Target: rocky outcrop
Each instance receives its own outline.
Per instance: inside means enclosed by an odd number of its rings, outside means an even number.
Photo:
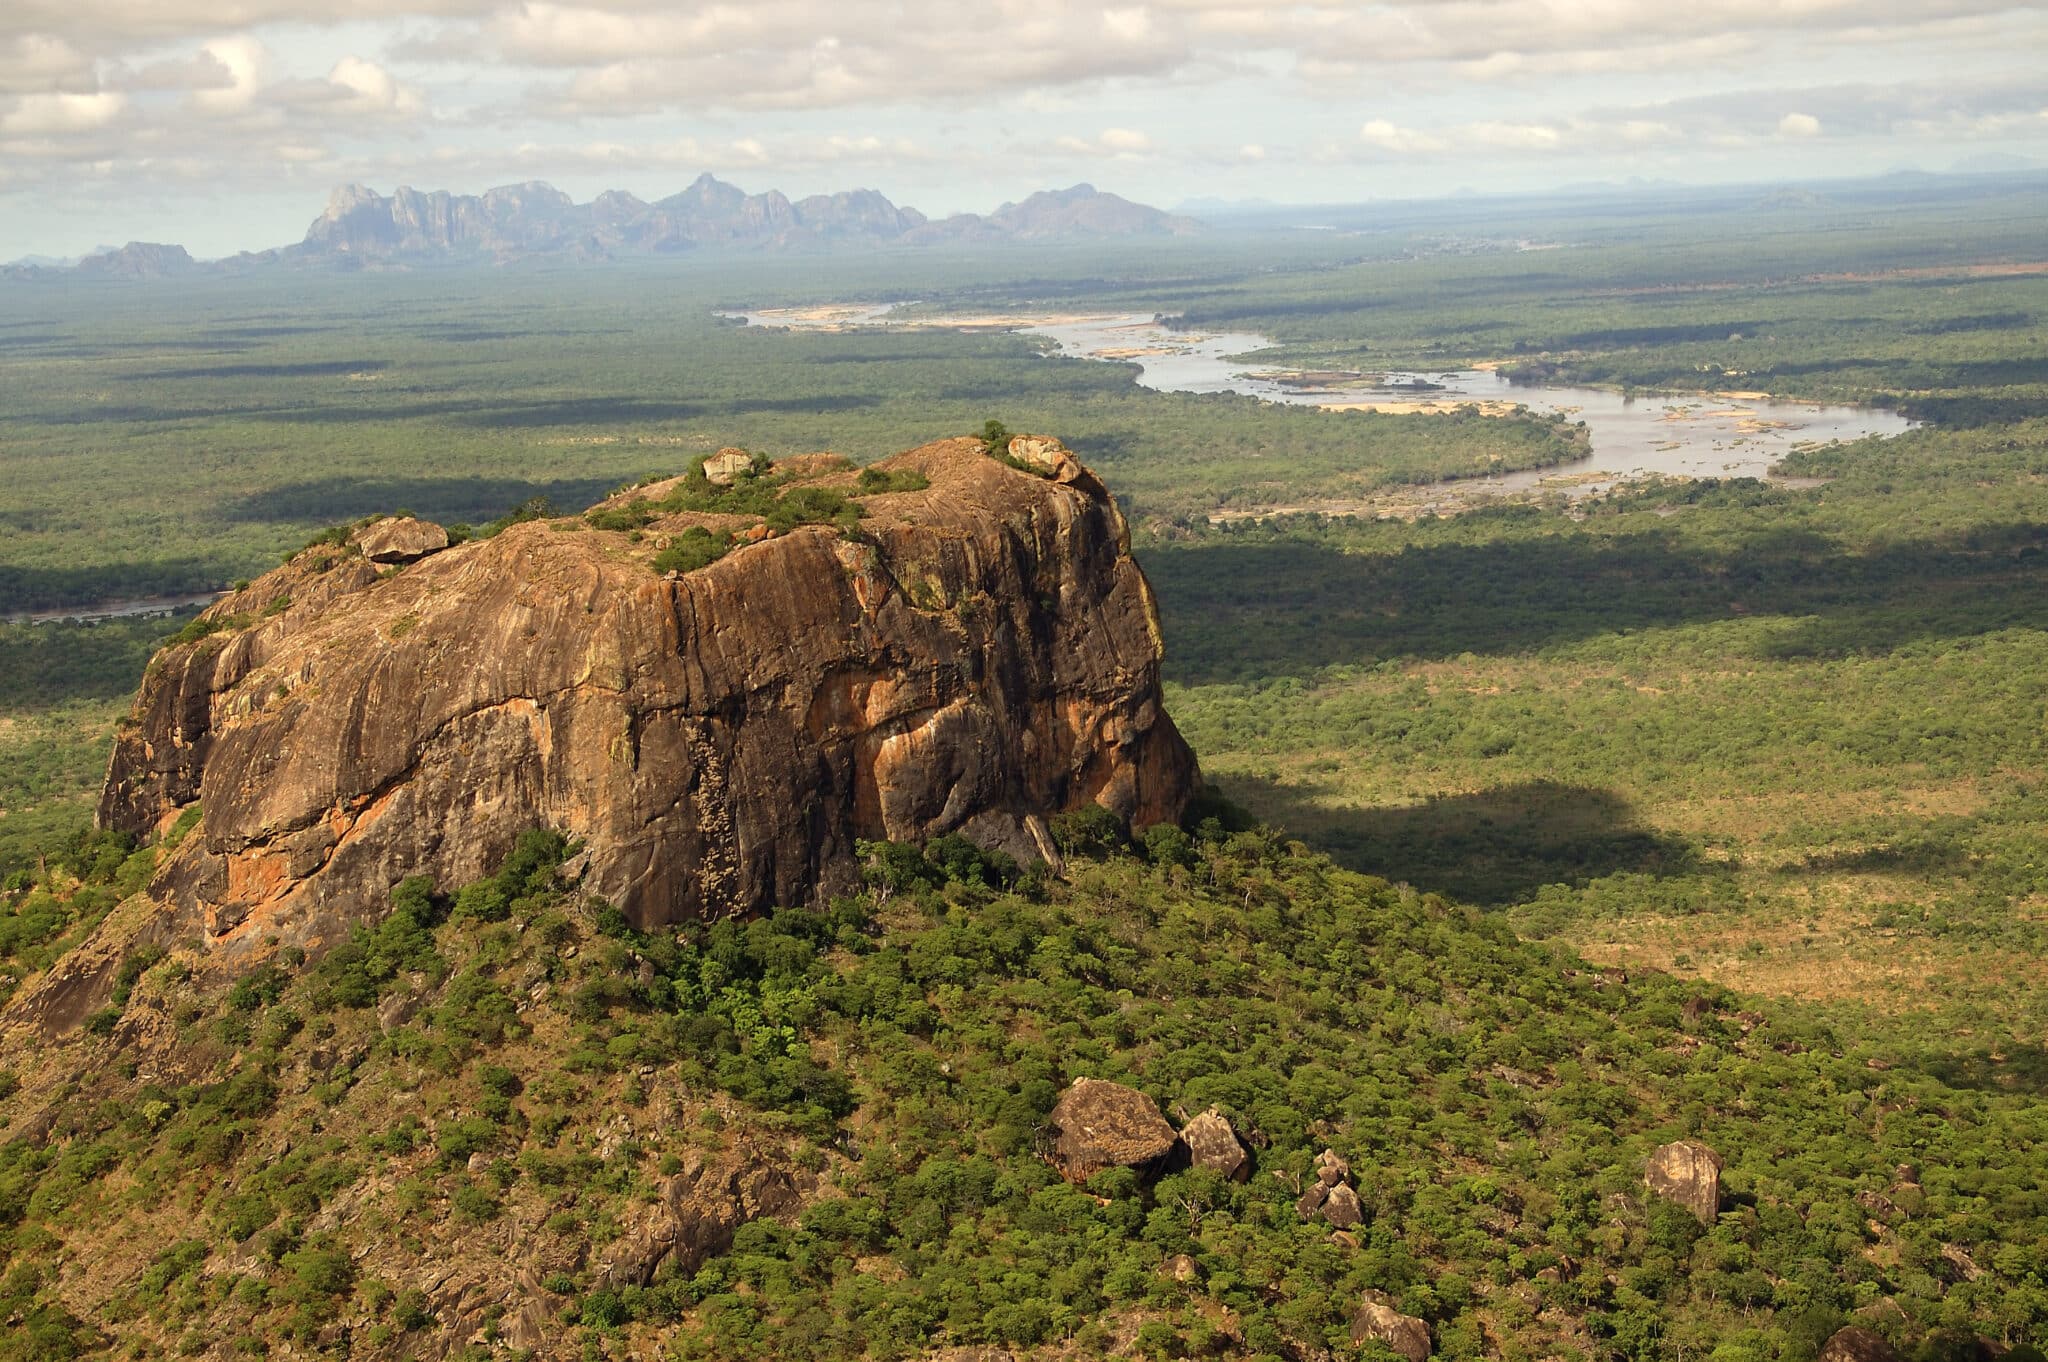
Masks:
[[[121,248],[87,256],[80,260],[76,268],[80,274],[129,279],[153,279],[177,277],[192,273],[199,267],[184,246],[175,244],[131,242]]]
[[[1818,1356],[1817,1362],[1898,1362],[1896,1352],[1882,1336],[1869,1329],[1858,1326],[1848,1326],[1838,1330],[1827,1339]]]
[[[481,876],[527,827],[553,826],[584,843],[582,884],[644,928],[807,901],[857,884],[856,839],[922,840],[951,831],[1028,858],[1047,846],[1046,818],[1094,802],[1140,825],[1176,818],[1197,779],[1191,755],[1160,706],[1157,611],[1114,502],[1097,478],[1062,449],[1045,454],[1046,477],[1007,467],[964,438],[885,459],[883,470],[922,474],[922,490],[862,496],[845,460],[792,460],[778,470],[809,497],[846,497],[862,514],[853,531],[822,523],[778,531],[757,517],[671,511],[630,532],[596,529],[578,519],[524,523],[381,575],[363,556],[321,544],[209,609],[200,626],[217,632],[169,647],[154,660],[113,755],[99,810],[101,824],[146,836],[198,799],[202,822],[161,864],[151,894],[217,945],[261,935],[310,948],[384,909],[391,884],[419,873],[453,886]],[[696,571],[656,572],[655,556],[688,530],[744,545]]]
[[[337,188],[300,243],[279,253],[281,259],[404,262],[471,258],[506,260],[548,255],[602,260],[623,255],[664,255],[706,248],[768,250],[895,244],[916,245],[1180,235],[1199,230],[1198,224],[1084,185],[1038,193],[989,215],[961,214],[936,222],[867,188],[791,201],[777,190],[753,194],[706,174],[679,192],[651,204],[622,191],[609,191],[582,205],[541,181],[502,187],[474,196],[401,187],[387,197],[358,184]]]
[[[1714,1150],[1699,1141],[1684,1140],[1662,1146],[1652,1153],[1646,1166],[1645,1183],[1652,1192],[1688,1210],[1704,1224],[1713,1225],[1718,1214],[1720,1195],[1720,1175],[1724,1162]]]
[[[390,565],[412,562],[448,547],[449,538],[442,526],[410,517],[386,517],[372,523],[357,533],[353,541],[365,557],[375,563]]]
[[[1181,1132],[1180,1139],[1187,1149],[1191,1166],[1206,1169],[1232,1181],[1244,1182],[1250,1175],[1250,1157],[1228,1120],[1217,1108],[1211,1107],[1188,1122]]]
[[[1349,1164],[1333,1150],[1327,1148],[1317,1157],[1317,1179],[1302,1194],[1296,1205],[1297,1213],[1305,1220],[1320,1217],[1334,1229],[1341,1231],[1357,1226],[1363,1219],[1362,1204],[1351,1181]]]
[[[1122,1084],[1080,1077],[1061,1096],[1050,1116],[1054,1163],[1064,1178],[1077,1184],[1106,1169],[1116,1167],[1146,1168],[1163,1162],[1178,1146],[1178,1137],[1151,1098]]]
[[[1354,1344],[1376,1339],[1410,1362],[1426,1362],[1433,1352],[1428,1324],[1422,1319],[1399,1312],[1385,1296],[1377,1292],[1367,1292],[1350,1325],[1350,1335]]]
[[[752,468],[753,460],[748,451],[735,447],[726,447],[720,449],[704,462],[703,470],[708,481],[718,486],[731,486]]]
[[[677,1173],[661,1180],[656,1200],[645,1219],[607,1247],[595,1270],[601,1284],[613,1288],[648,1285],[659,1267],[668,1264],[672,1272],[688,1277],[706,1261],[730,1248],[738,1228],[751,1220],[789,1215],[802,1207],[812,1179],[773,1164],[730,1158],[708,1165],[703,1154],[692,1150]]]

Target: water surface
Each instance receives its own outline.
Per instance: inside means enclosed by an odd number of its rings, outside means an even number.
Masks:
[[[1536,413],[1558,413],[1586,425],[1592,452],[1589,457],[1541,469],[1457,480],[1399,492],[1400,500],[1423,510],[1472,499],[1552,488],[1574,497],[1589,495],[1628,479],[1656,475],[1692,478],[1769,477],[1774,465],[1798,447],[1902,433],[1912,423],[1886,410],[1798,401],[1741,392],[1630,396],[1603,389],[1547,384],[1513,384],[1492,370],[1390,371],[1347,379],[1333,374],[1304,376],[1247,363],[1243,356],[1271,346],[1269,339],[1251,332],[1177,332],[1148,315],[988,316],[901,316],[889,305],[847,304],[727,314],[754,324],[812,329],[1001,329],[1044,338],[1054,354],[1138,365],[1137,384],[1157,391],[1244,394],[1277,403],[1344,409],[1428,411],[1475,403],[1492,412],[1522,406]]]

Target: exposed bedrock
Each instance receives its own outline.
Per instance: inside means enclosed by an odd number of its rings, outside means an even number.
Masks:
[[[116,745],[99,811],[102,824],[147,836],[197,801],[203,817],[161,866],[151,892],[224,944],[260,935],[311,946],[384,909],[391,884],[418,873],[454,886],[486,873],[526,827],[549,825],[584,841],[583,884],[645,928],[809,900],[857,881],[856,839],[918,840],[953,831],[1024,857],[1049,853],[1045,819],[1092,801],[1142,825],[1178,817],[1198,778],[1192,756],[1160,705],[1158,613],[1113,500],[1097,479],[1054,441],[1017,441],[1012,455],[1046,476],[996,461],[966,438],[896,454],[879,467],[929,479],[924,489],[863,496],[844,461],[804,459],[777,466],[790,480],[858,499],[858,531],[811,523],[778,534],[742,516],[673,511],[632,532],[595,529],[579,518],[530,522],[442,550],[419,534],[420,560],[382,572],[348,545],[316,545],[208,611],[219,631],[160,653]],[[742,544],[705,568],[661,575],[650,564],[670,538],[694,527]]]

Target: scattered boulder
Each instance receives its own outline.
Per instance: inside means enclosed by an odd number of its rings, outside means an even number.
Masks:
[[[1355,1344],[1375,1338],[1410,1362],[1425,1362],[1432,1355],[1432,1345],[1428,1325],[1422,1319],[1398,1312],[1383,1294],[1376,1292],[1368,1292],[1350,1323],[1350,1337]]]
[[[1243,1182],[1250,1174],[1250,1158],[1228,1120],[1213,1106],[1188,1122],[1181,1132],[1180,1138],[1187,1148],[1191,1166],[1210,1170],[1229,1180]]]
[[[1724,1161],[1714,1150],[1699,1141],[1683,1140],[1662,1146],[1652,1153],[1647,1164],[1645,1182],[1651,1191],[1685,1208],[1704,1224],[1712,1225],[1718,1213],[1720,1194],[1720,1175]]]
[[[731,486],[752,467],[752,457],[746,450],[735,447],[724,447],[706,459],[703,468],[705,476],[712,484],[720,486]]]
[[[1319,1216],[1334,1229],[1342,1232],[1363,1222],[1362,1204],[1349,1180],[1350,1170],[1348,1162],[1327,1147],[1317,1158],[1317,1180],[1306,1189],[1296,1203],[1297,1213],[1305,1220]]]
[[[1326,1222],[1336,1229],[1348,1229],[1361,1223],[1363,1219],[1362,1204],[1354,1188],[1349,1183],[1340,1183],[1328,1189],[1328,1194],[1321,1207],[1321,1213]]]
[[[1063,1093],[1049,1117],[1055,1139],[1054,1161],[1064,1179],[1078,1184],[1109,1167],[1143,1168],[1162,1160],[1178,1146],[1178,1136],[1152,1099],[1126,1085],[1080,1077]]]
[[[1027,435],[1017,435],[1008,442],[1007,451],[1011,458],[1038,468],[1050,475],[1058,474],[1063,463],[1070,461],[1072,456],[1061,441],[1050,437]]]
[[[1162,1271],[1171,1280],[1181,1283],[1195,1282],[1199,1277],[1199,1267],[1190,1255],[1182,1254],[1169,1258],[1163,1266]]]
[[[1985,1273],[1963,1246],[1946,1242],[1940,1248],[1940,1259],[1961,1280],[1971,1282],[1979,1280]]]
[[[367,559],[379,564],[400,564],[413,562],[447,548],[449,543],[446,531],[440,525],[410,517],[386,517],[370,524],[355,536],[355,542]]]
[[[1817,1362],[1898,1362],[1897,1354],[1883,1337],[1872,1330],[1858,1326],[1847,1326],[1832,1334],[1820,1350]]]

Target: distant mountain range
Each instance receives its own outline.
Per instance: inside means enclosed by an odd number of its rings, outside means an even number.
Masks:
[[[1181,236],[1201,230],[1201,224],[1082,184],[1005,204],[990,215],[961,214],[937,220],[866,188],[792,201],[777,190],[753,195],[706,173],[682,191],[652,203],[613,189],[584,204],[538,180],[469,196],[403,187],[387,197],[359,184],[337,188],[300,243],[211,262],[196,262],[182,246],[139,242],[87,256],[73,268],[82,274],[138,279],[239,272],[273,266],[395,267],[466,262],[505,264],[551,259],[589,262],[706,250],[794,251]],[[0,268],[0,278],[58,272],[41,262]]]

